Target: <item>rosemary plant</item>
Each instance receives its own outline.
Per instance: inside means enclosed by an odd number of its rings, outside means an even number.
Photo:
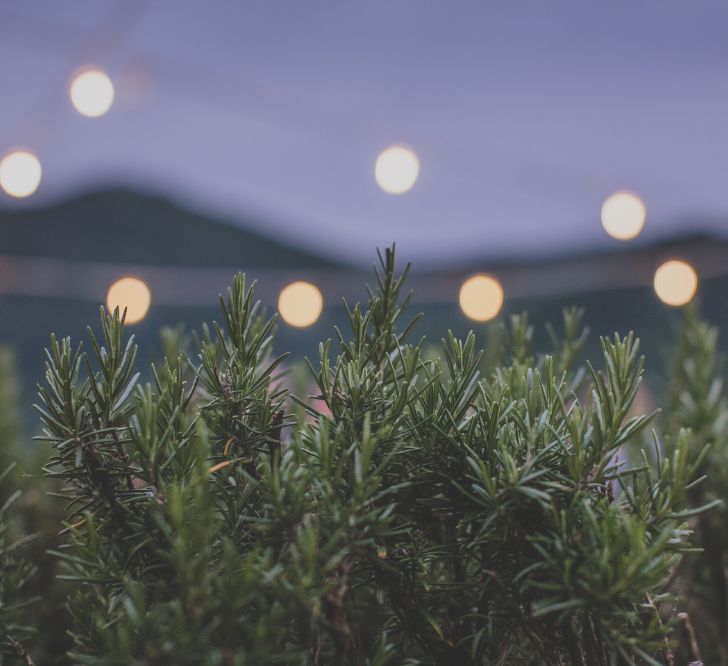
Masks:
[[[124,313],[101,311],[101,338],[89,331],[90,351],[52,337],[39,406],[44,441],[54,449],[45,473],[62,482],[67,514],[66,542],[54,552],[73,591],[69,601],[74,645],[67,658],[76,664],[590,664],[666,663],[672,659],[670,633],[678,618],[660,615],[670,576],[690,544],[687,520],[703,507],[683,508],[702,457],[692,454],[699,443],[684,429],[662,442],[651,436],[652,453],[629,468],[620,456],[622,446],[645,435],[652,416],[629,413],[642,379],[643,363],[635,336],[603,338],[601,362],[575,367],[584,338],[579,311],[566,311],[563,337],[554,336],[554,354],[541,355],[531,349],[531,328],[524,316],[513,318],[498,358],[485,360],[472,333],[462,340],[450,335],[437,356],[424,358],[420,341],[412,339],[417,319],[407,320],[406,269],[398,275],[393,249],[379,257],[367,304],[347,307],[349,326],[319,346],[319,358],[310,364],[312,395],[288,396],[282,380],[285,357],[272,355],[275,318],[267,319],[241,274],[221,300],[222,321],[202,330],[196,361],[165,349],[165,361],[151,369],[152,382],[140,385],[134,339],[124,335]]]
[[[685,599],[682,653],[695,660],[701,657],[709,664],[728,664],[728,576],[726,568],[728,561],[728,516],[725,502],[728,498],[728,400],[725,389],[722,363],[717,352],[718,331],[700,318],[695,306],[686,309],[674,349],[665,413],[665,427],[668,437],[674,437],[683,428],[691,428],[693,440],[688,458],[707,481],[692,488],[686,497],[690,506],[696,507],[711,503],[716,509],[696,516],[692,521],[696,543],[702,550],[699,556],[687,559],[675,573],[675,589]],[[705,448],[708,455],[700,456]]]

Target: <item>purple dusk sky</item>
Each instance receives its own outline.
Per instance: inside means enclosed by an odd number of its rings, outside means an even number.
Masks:
[[[409,257],[434,260],[614,245],[599,225],[600,203],[614,190],[625,188],[638,192],[647,206],[646,238],[707,227],[728,232],[728,4],[727,0],[491,1],[368,0],[364,1],[36,0],[4,0],[0,6],[0,153],[19,144],[36,151],[45,169],[41,188],[22,206],[50,200],[100,184],[140,185],[274,235],[356,259],[369,259],[374,246],[398,241]],[[90,120],[74,112],[67,95],[69,76],[86,63],[107,70],[116,85],[116,103],[105,117]],[[372,175],[377,154],[391,143],[412,145],[422,162],[419,180],[409,193],[394,197],[379,190]]]

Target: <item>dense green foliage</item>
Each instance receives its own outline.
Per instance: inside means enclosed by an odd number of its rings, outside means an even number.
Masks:
[[[417,321],[406,319],[405,275],[396,274],[393,251],[382,255],[367,305],[348,309],[350,328],[320,346],[320,359],[309,367],[314,395],[289,396],[285,388],[284,357],[272,356],[275,319],[267,319],[240,274],[221,302],[222,321],[202,330],[197,361],[173,353],[174,332],[168,332],[164,361],[151,370],[152,383],[140,385],[133,337],[126,339],[122,314],[101,312],[101,337],[89,330],[90,352],[54,337],[47,353],[46,382],[40,390],[41,439],[53,449],[45,474],[61,483],[67,521],[63,543],[52,552],[70,589],[71,664],[585,664],[672,663],[670,636],[683,617],[672,611],[671,584],[684,552],[690,550],[688,521],[697,521],[714,496],[694,481],[716,450],[702,447],[715,439],[691,415],[683,391],[672,392],[664,442],[648,428],[653,416],[631,413],[643,377],[638,341],[632,335],[603,339],[600,363],[576,366],[585,337],[579,311],[568,310],[551,354],[537,354],[531,349],[532,329],[525,316],[514,317],[487,359],[471,333],[464,341],[450,336],[437,354],[424,354],[422,344],[411,339]],[[620,452],[627,443],[645,452],[628,464]],[[4,634],[14,629],[0,607]],[[695,377],[697,396],[706,378]]]
[[[23,544],[23,540],[13,540],[8,514],[21,492],[17,490],[4,500],[0,509],[0,654],[24,659],[28,652],[22,643],[27,639],[31,629],[20,622],[28,605],[32,604],[34,600],[28,592],[28,582],[34,571],[34,567],[18,553]],[[0,483],[5,484],[14,472],[15,466],[13,465],[5,468],[0,477]]]
[[[19,435],[18,410],[17,399],[18,394],[12,354],[6,348],[0,348],[0,654],[24,659],[27,653],[24,643],[33,629],[26,623],[28,607],[35,602],[29,581],[37,570],[23,551],[29,539],[24,536],[26,532],[16,509],[21,497],[22,480],[18,461],[13,459]]]
[[[706,664],[728,664],[728,558],[728,516],[725,502],[728,498],[728,401],[726,397],[722,364],[717,354],[717,330],[699,319],[694,308],[687,308],[674,351],[665,412],[665,428],[669,437],[676,437],[681,428],[691,428],[693,443],[690,456],[696,460],[696,452],[708,447],[707,454],[698,465],[698,473],[706,476],[705,482],[690,489],[688,500],[693,507],[709,503],[717,504],[715,509],[695,517],[691,526],[696,531],[696,543],[703,548],[700,554],[683,562],[675,575],[675,589],[685,601],[684,653],[693,658],[703,657]]]

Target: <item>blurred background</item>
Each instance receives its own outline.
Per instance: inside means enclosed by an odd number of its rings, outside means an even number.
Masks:
[[[217,296],[239,269],[258,280],[258,297],[282,316],[277,347],[301,359],[346,319],[341,299],[362,300],[376,248],[396,243],[400,261],[413,261],[414,310],[426,312],[419,331],[434,343],[450,329],[461,335],[473,327],[485,341],[488,324],[527,308],[541,337],[545,321],[559,322],[564,305],[584,305],[594,350],[602,333],[637,331],[653,360],[681,306],[697,300],[707,318],[728,330],[728,5],[722,0],[613,0],[608,3],[423,1],[312,2],[153,0],[38,0],[0,4],[0,342],[15,352],[29,404],[50,332],[82,338],[87,324],[96,324],[99,304],[129,306],[128,319],[150,359],[157,352],[160,327],[181,323],[189,330],[217,316]]]

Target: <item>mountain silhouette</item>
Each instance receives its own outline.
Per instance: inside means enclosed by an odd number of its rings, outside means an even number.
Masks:
[[[311,268],[333,267],[342,265],[326,257],[266,236],[243,225],[234,225],[177,204],[163,197],[120,188],[112,188],[82,194],[63,201],[40,207],[0,208],[0,255],[30,256],[127,264],[200,267],[231,266],[249,268],[264,267]]]

